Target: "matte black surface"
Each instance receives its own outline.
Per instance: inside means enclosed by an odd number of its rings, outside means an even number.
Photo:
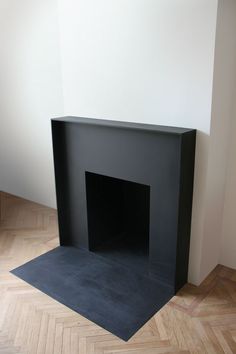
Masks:
[[[12,273],[19,277],[50,296],[111,332],[121,338],[127,340],[151,317],[171,298],[171,292],[169,288],[152,279],[140,275],[126,267],[91,252],[77,249],[74,247],[59,247],[13,270]]]
[[[81,117],[68,116],[66,117],[61,117],[52,119],[52,121],[57,121],[59,122],[83,124],[87,125],[104,126],[113,128],[134,129],[151,132],[151,131],[159,133],[164,133],[179,135],[184,133],[193,132],[193,129],[186,128],[180,127],[175,127],[158,125],[139,123],[129,122],[123,121],[119,121],[100,119],[87,118]]]
[[[93,227],[89,220],[97,213],[91,209],[91,199],[86,188],[86,177],[91,180],[93,175],[100,175],[148,186],[150,190],[149,209],[149,231],[148,272],[150,276],[155,278],[170,286],[174,294],[186,283],[187,278],[192,202],[195,144],[196,131],[191,129],[102,120],[71,117],[65,117],[52,120],[52,129],[55,171],[60,238],[60,244],[86,249],[93,246],[94,238],[89,236]],[[127,258],[131,264],[134,253],[131,251]],[[115,254],[106,250],[106,256],[111,257]],[[107,229],[105,225],[105,234],[99,237],[106,238]],[[136,242],[134,237],[133,250],[136,246]],[[146,273],[147,268],[145,266],[142,272]],[[145,222],[142,227],[146,229]],[[117,191],[120,188],[117,183]]]
[[[88,221],[89,250],[98,252],[103,255],[134,268],[139,267],[139,271],[144,271],[144,257],[146,257],[146,265],[148,265],[149,249],[149,216],[150,194],[150,187],[146,185],[131,182],[88,172],[85,172],[86,180],[87,213]]]

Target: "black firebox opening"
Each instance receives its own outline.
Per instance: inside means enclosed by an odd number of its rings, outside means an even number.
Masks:
[[[150,199],[150,186],[89,172],[85,172],[86,182],[87,212],[89,241],[89,250],[95,252],[112,260],[144,272],[148,271],[149,241],[149,221]]]

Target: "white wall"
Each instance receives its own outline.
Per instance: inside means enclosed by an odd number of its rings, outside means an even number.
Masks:
[[[0,190],[21,196],[51,206],[55,206],[54,179],[52,157],[50,122],[51,117],[63,114],[63,103],[58,42],[57,11],[57,0],[0,0],[0,41],[1,45],[0,62],[0,123],[1,127],[0,146],[0,159],[1,163]]]
[[[236,106],[234,112],[232,128],[231,133],[231,140],[229,155],[229,162],[227,172],[226,188],[224,209],[223,220],[220,257],[219,262],[220,263],[226,266],[236,269],[236,164],[235,160],[236,152],[236,141],[235,137],[236,125]],[[235,103],[236,101],[236,89],[235,91]]]
[[[222,233],[220,248],[220,252],[219,263],[232,268],[236,269],[236,157],[236,140],[235,136],[236,128],[236,2],[233,0],[227,0],[228,6],[226,7],[225,3],[221,0],[222,15],[224,22],[224,32],[222,40],[224,47],[220,49],[223,51],[227,50],[229,55],[228,60],[224,60],[224,69],[222,73],[223,78],[228,77],[228,91],[226,87],[223,93],[222,91],[224,101],[227,96],[227,109],[222,116],[224,119],[230,116],[231,123],[229,137],[228,155],[226,171],[225,197],[224,201]]]
[[[0,0],[0,40],[1,44],[0,67],[0,120],[0,189],[51,206],[55,206],[55,199],[50,127],[50,118],[63,114],[190,127],[198,129],[189,273],[189,280],[197,285],[219,261],[226,265],[236,267],[235,256],[236,244],[234,234],[236,227],[233,209],[236,205],[236,171],[234,160],[236,149],[233,132],[230,139],[230,130],[236,128],[233,118],[233,89],[236,82],[235,67],[236,52],[234,39],[236,31],[235,0],[219,0],[218,18],[216,0],[59,0],[59,11],[57,15],[57,0]],[[57,17],[59,13],[60,37],[58,30]],[[223,243],[220,250],[220,237]],[[214,47],[215,51],[215,68],[214,63]]]
[[[189,280],[195,283],[199,282],[206,197],[208,149],[211,115],[211,105],[217,5],[217,0],[99,0],[59,0],[59,18],[62,60],[62,71],[65,114],[150,123],[198,128],[193,216],[191,243]]]
[[[216,0],[142,0],[59,0],[59,15],[65,112],[69,114],[79,114],[85,116],[158,123],[168,125],[196,127],[208,134],[210,130],[210,118],[213,63],[217,2]]]
[[[214,267],[219,263],[227,265],[236,266],[236,223],[233,208],[236,204],[236,177],[235,154],[236,150],[235,139],[235,131],[236,125],[232,126],[232,120],[235,119],[236,110],[234,104],[236,97],[236,0],[219,0],[216,37],[214,71],[214,78],[212,102],[212,111],[210,137],[209,149],[206,203],[202,248],[202,253],[200,275],[200,280],[203,280]],[[226,204],[224,211],[225,195],[225,187],[226,189]],[[221,253],[221,237],[223,241]],[[225,175],[228,168],[228,177]],[[232,141],[230,149],[230,139]],[[224,227],[222,226],[224,217]],[[230,152],[230,161],[229,158],[229,150]]]

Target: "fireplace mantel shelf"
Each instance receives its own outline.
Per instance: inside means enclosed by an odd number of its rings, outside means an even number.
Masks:
[[[146,124],[135,122],[117,121],[113,120],[99,119],[86,118],[82,117],[66,116],[67,117],[62,117],[51,119],[54,121],[69,123],[78,123],[88,125],[100,126],[104,126],[113,128],[134,129],[138,130],[154,132],[158,133],[180,135],[193,132],[193,129],[189,128],[174,127],[150,124]]]

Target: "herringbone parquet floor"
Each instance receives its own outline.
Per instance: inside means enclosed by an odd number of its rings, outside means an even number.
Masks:
[[[35,353],[74,354],[146,354],[173,353],[177,354],[198,353],[236,353],[236,272],[223,266],[218,266],[199,288],[188,284],[132,338],[126,343],[44,294],[32,287],[8,271],[53,248],[58,245],[58,235],[56,215],[56,211],[52,209],[6,194],[2,192],[1,205],[0,251],[0,354],[14,353],[31,354]]]

